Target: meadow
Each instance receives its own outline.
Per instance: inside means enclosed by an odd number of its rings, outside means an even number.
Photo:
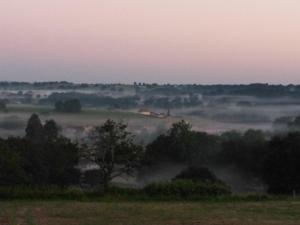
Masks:
[[[71,225],[152,225],[246,225],[293,225],[300,224],[300,201],[283,201],[265,201],[259,202],[251,201],[199,202],[125,202],[90,202],[68,201],[12,201],[0,203],[0,224],[7,225]]]
[[[172,116],[164,119],[149,117],[138,114],[138,109],[124,110],[111,110],[103,108],[93,108],[91,107],[83,108],[82,112],[72,114],[55,112],[52,106],[17,104],[8,105],[8,112],[4,113],[0,113],[0,121],[6,120],[10,117],[16,117],[25,124],[32,113],[37,113],[43,121],[53,119],[59,123],[63,128],[72,127],[85,127],[99,125],[109,118],[118,121],[122,120],[124,122],[128,124],[130,130],[135,133],[138,133],[142,130],[146,130],[151,133],[156,131],[158,127],[162,127],[169,128],[174,123],[183,119],[193,124],[193,129],[199,131],[203,131],[211,133],[219,133],[224,131],[236,129],[237,130],[246,130],[250,128],[263,130],[271,128],[271,122],[254,123],[234,122],[228,122],[218,121],[213,118],[210,118],[192,114],[188,111],[180,110],[172,110],[171,113]],[[0,135],[4,137],[15,134],[22,135],[23,133],[24,127],[20,126],[20,128],[7,130],[0,128]],[[218,110],[211,108],[208,114],[212,114]],[[153,111],[164,112],[161,110],[155,110]]]

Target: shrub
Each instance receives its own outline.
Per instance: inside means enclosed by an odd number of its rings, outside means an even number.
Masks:
[[[64,101],[59,101],[55,103],[55,111],[59,112],[72,113],[79,113],[81,111],[82,107],[80,101],[77,99],[72,99]]]
[[[151,196],[163,196],[180,197],[187,198],[197,196],[215,196],[230,195],[231,193],[230,188],[227,186],[223,184],[219,183],[211,183],[195,182],[191,180],[174,180],[176,181],[168,182],[154,183],[147,185],[144,189],[145,193]]]
[[[101,171],[97,169],[93,169],[95,170],[89,170],[84,172],[84,183],[89,186],[99,186],[101,184],[102,180]]]
[[[88,192],[76,187],[63,188],[57,187],[38,187],[22,186],[24,187],[18,186],[20,187],[0,187],[0,199],[24,199],[28,200],[43,199],[76,199],[81,200],[85,198],[86,198],[89,193],[90,192]]]
[[[173,180],[177,180],[179,179],[184,180],[186,179],[191,180],[195,182],[205,182],[203,183],[212,182],[210,183],[220,182],[220,180],[216,177],[214,173],[211,172],[208,168],[204,167],[199,167],[191,166],[185,169],[174,178]]]

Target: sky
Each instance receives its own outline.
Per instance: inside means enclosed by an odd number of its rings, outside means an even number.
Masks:
[[[65,80],[74,82],[127,83],[137,82],[178,83],[200,83],[204,84],[227,83],[300,83],[300,0],[295,0],[0,0],[0,80],[33,81],[42,81]]]

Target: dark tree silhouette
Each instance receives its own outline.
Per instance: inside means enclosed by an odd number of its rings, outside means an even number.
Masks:
[[[49,140],[53,140],[58,138],[59,134],[59,128],[55,121],[53,120],[50,120],[46,121],[46,122],[44,126],[44,134],[46,139]]]
[[[122,175],[131,175],[134,173],[135,169],[139,167],[142,158],[143,150],[141,146],[134,144],[133,137],[130,132],[127,131],[127,126],[122,123],[117,123],[109,119],[101,126],[95,127],[91,134],[91,139],[92,145],[89,151],[89,157],[99,166],[99,170],[101,174],[103,187],[107,188],[109,184],[113,179]]]
[[[34,143],[38,143],[43,141],[44,133],[44,131],[43,126],[39,117],[37,114],[32,114],[28,121],[26,129],[25,128],[26,135],[25,137]]]

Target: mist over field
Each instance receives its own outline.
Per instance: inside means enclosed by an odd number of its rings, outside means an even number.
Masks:
[[[95,225],[197,225],[296,225],[300,223],[300,0],[295,0],[129,0],[88,1],[80,0],[8,0],[0,1],[0,225]]]
[[[290,125],[291,121],[300,115],[300,102],[298,98],[298,86],[282,86],[259,84],[236,86],[228,85],[214,86],[139,84],[128,85],[116,84],[74,84],[65,82],[39,83],[5,83],[0,84],[0,99],[5,102],[6,106],[0,114],[0,134],[3,139],[12,136],[24,136],[27,120],[33,113],[37,113],[43,123],[50,120],[56,121],[59,126],[61,135],[71,139],[75,143],[84,143],[94,126],[101,126],[106,120],[110,119],[124,123],[128,126],[128,131],[134,135],[134,142],[145,147],[155,141],[159,136],[164,135],[174,124],[183,120],[192,125],[192,131],[203,132],[213,135],[220,135],[224,133],[233,131],[242,133],[248,130],[261,130],[268,139],[274,134],[288,132],[292,129]],[[206,162],[201,165],[208,167],[220,179],[231,186],[233,192],[237,193],[254,192],[266,192],[266,187],[260,178],[242,173],[232,165],[222,166],[215,163]],[[189,165],[185,163],[167,162],[162,162],[149,168],[145,168],[138,173],[135,178],[126,177],[115,179],[115,183],[137,187],[142,187],[150,183],[170,180]],[[80,102],[82,109],[77,113],[70,113],[57,110],[57,102],[66,101],[77,98]],[[283,94],[274,93],[273,89],[280,89]]]
[[[259,97],[255,96],[257,93],[241,95],[237,94],[225,94],[203,95],[199,90],[195,94],[191,93],[180,92],[176,87],[170,92],[169,87],[153,88],[148,88],[144,86],[116,85],[89,86],[82,86],[74,85],[67,88],[62,85],[50,86],[12,85],[8,87],[4,86],[0,87],[0,98],[8,101],[8,111],[0,114],[0,131],[2,136],[6,137],[15,132],[21,134],[24,129],[25,123],[32,112],[39,112],[43,121],[51,119],[55,120],[61,125],[63,133],[70,137],[76,138],[76,135],[91,126],[101,123],[109,118],[120,120],[128,124],[130,130],[136,135],[138,140],[147,143],[149,138],[154,137],[157,130],[169,128],[171,124],[182,119],[186,120],[193,125],[193,129],[210,133],[219,133],[230,130],[235,130],[244,131],[248,129],[260,129],[266,131],[270,131],[274,128],[273,123],[277,118],[284,117],[295,117],[299,115],[300,107],[300,102],[295,96],[275,96]],[[82,99],[83,111],[81,114],[74,114],[68,115],[54,112],[54,103],[59,99],[69,99],[73,97]],[[158,118],[145,116],[140,114],[140,109],[145,109],[157,113],[162,113],[167,114],[169,109],[171,116],[167,118]],[[185,102],[187,98],[197,98],[196,102],[190,104]],[[10,126],[10,122],[15,123]]]

